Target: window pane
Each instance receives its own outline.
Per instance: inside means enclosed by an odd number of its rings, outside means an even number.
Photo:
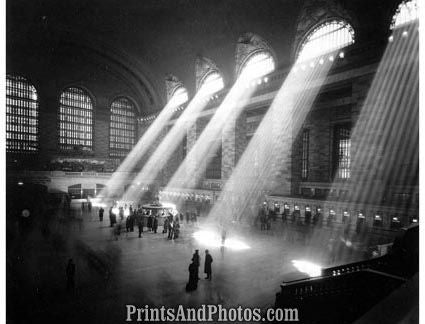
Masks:
[[[206,178],[209,179],[221,179],[221,175],[222,153],[222,143],[221,138],[210,143],[209,147],[216,147],[216,151],[212,150],[209,154],[208,160],[209,162],[206,169]]]
[[[308,178],[308,169],[309,149],[309,130],[304,130],[302,136],[302,179],[305,180]]]
[[[240,75],[240,79],[246,80],[250,80],[261,77],[274,71],[275,67],[275,62],[271,54],[263,51],[264,52],[259,52],[254,54],[250,56],[243,66]]]
[[[391,29],[393,29],[414,21],[415,20],[419,18],[418,7],[417,0],[411,0],[409,1],[403,1],[399,6],[393,18],[393,23],[392,21]]]
[[[179,88],[175,90],[173,95],[170,100],[169,105],[172,107],[177,107],[181,105],[182,105],[188,101],[188,94],[186,89],[182,87],[179,87]]]
[[[212,72],[207,75],[202,82],[202,83],[200,87],[200,91],[202,91],[202,93],[206,95],[213,94],[218,91],[224,88],[224,84],[223,80],[220,74],[216,72]]]
[[[337,170],[337,177],[341,179],[346,179],[350,178],[351,174],[351,147],[350,130],[350,126],[346,125],[339,125],[335,127],[334,134],[334,170]]]
[[[84,90],[77,88],[68,88],[61,94],[59,112],[59,147],[63,150],[68,150],[79,149],[88,151],[92,150],[93,115],[93,106],[91,98]]]
[[[114,101],[111,106],[110,135],[110,155],[116,157],[125,157],[132,148],[135,142],[136,134],[136,125],[135,108],[132,102],[126,98],[119,98]]]
[[[39,147],[38,112],[39,107],[38,96],[35,87],[22,77],[18,76],[6,75],[6,152],[22,153],[37,152]]]
[[[298,61],[300,62],[312,59],[319,56],[336,50],[347,46],[354,43],[354,30],[350,25],[342,21],[331,21],[321,25],[310,33],[302,45],[298,55]]]

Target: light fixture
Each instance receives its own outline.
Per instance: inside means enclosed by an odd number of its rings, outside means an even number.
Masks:
[[[393,42],[394,38],[392,34],[391,36],[388,37],[388,41],[391,42]]]
[[[319,61],[319,64],[323,65],[324,61],[322,57]]]
[[[332,54],[329,58],[329,61],[333,62],[334,61],[334,57]]]
[[[268,81],[268,77],[265,77],[264,80],[265,83],[269,82]]]
[[[408,32],[406,30],[404,31],[403,31],[402,35],[403,37],[407,37],[408,36]]]
[[[25,184],[21,181],[19,181],[18,184],[19,186],[23,186],[21,185]]]
[[[342,60],[345,56],[344,52],[340,52],[339,55],[339,56]]]

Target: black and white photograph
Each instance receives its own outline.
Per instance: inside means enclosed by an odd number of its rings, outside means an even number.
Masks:
[[[4,255],[4,321],[9,324],[140,323],[279,323],[340,324],[419,323],[420,128],[420,45],[420,0],[6,0],[4,4],[4,97],[3,136]]]

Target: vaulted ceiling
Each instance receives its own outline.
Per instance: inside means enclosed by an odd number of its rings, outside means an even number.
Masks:
[[[153,89],[163,102],[165,95],[164,77],[170,73],[176,75],[192,92],[195,88],[195,57],[200,54],[212,59],[224,73],[224,77],[230,79],[234,71],[236,43],[240,35],[246,32],[253,32],[264,37],[277,54],[279,65],[289,65],[298,17],[304,2],[297,0],[89,0],[7,0],[7,58],[8,68],[12,68],[16,59],[28,56],[41,56],[56,51],[66,43],[75,44],[72,56],[85,55],[78,52],[78,47],[89,48],[119,64],[123,65],[129,74],[147,85],[148,91]],[[340,0],[338,2],[363,20],[362,24],[374,25],[369,16],[379,15],[385,5],[385,0]],[[332,0],[310,0],[310,2],[325,3]],[[53,64],[60,64],[60,56]]]

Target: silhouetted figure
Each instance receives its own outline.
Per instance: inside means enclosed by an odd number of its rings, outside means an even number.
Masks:
[[[221,234],[221,246],[224,247],[225,245],[226,236],[227,234],[225,229],[223,228],[222,227]]]
[[[92,208],[92,204],[90,200],[88,203],[88,211],[91,212]]]
[[[165,234],[166,234],[169,228],[169,221],[167,216],[164,221],[163,228],[163,229],[162,233]]]
[[[199,281],[199,271],[200,261],[199,250],[195,250],[195,252],[192,257],[192,260],[196,267],[196,277]]]
[[[69,259],[66,269],[67,283],[67,290],[69,291],[73,291],[75,287],[75,273],[76,269],[75,264],[74,264],[72,259]]]
[[[212,269],[211,265],[213,261],[212,256],[210,255],[208,250],[205,250],[205,257],[204,268],[204,272],[205,272],[207,276],[205,279],[211,280],[212,278]]]
[[[174,222],[173,231],[173,238],[176,239],[179,237],[180,225],[179,220],[178,222],[178,218],[176,215],[176,218]]]
[[[186,211],[186,223],[189,223],[190,219],[190,215],[188,211]]]
[[[103,219],[104,209],[101,207],[99,210],[99,219],[102,223]]]
[[[141,216],[142,215],[137,215],[137,222],[139,237],[138,235],[139,239],[142,235],[143,229],[143,220]]]
[[[158,223],[158,216],[155,215],[153,219],[153,223],[152,228],[154,233],[157,233]]]
[[[113,227],[116,222],[116,216],[114,212],[113,211],[113,207],[111,207],[109,211],[110,225],[110,227]]]
[[[128,217],[127,215],[125,223],[126,227],[126,232],[129,232],[130,230],[130,224],[131,220],[129,215]]]
[[[171,239],[173,238],[174,234],[174,222],[171,220],[169,220],[168,231],[169,229],[168,234],[168,239],[172,240]]]
[[[124,209],[121,205],[121,207],[119,207],[119,214],[120,220],[123,220],[124,216]]]
[[[192,291],[197,289],[198,280],[199,280],[197,273],[198,272],[198,268],[194,262],[192,260],[192,263],[190,264],[188,269],[189,273],[189,281],[186,285],[186,291]]]
[[[147,225],[148,231],[152,231],[153,222],[153,218],[152,215],[150,215],[148,216]]]

